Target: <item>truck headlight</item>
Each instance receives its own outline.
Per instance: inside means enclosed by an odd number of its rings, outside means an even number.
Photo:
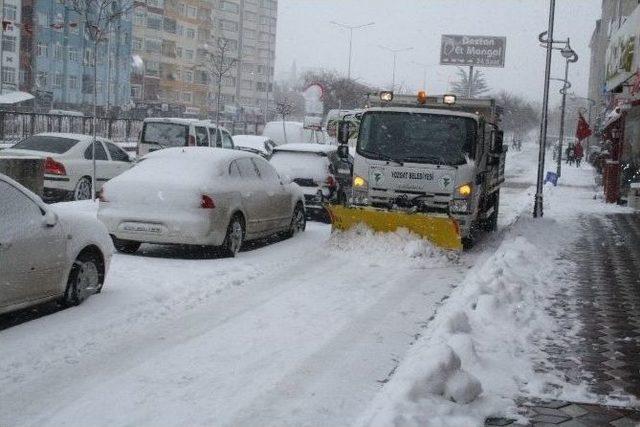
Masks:
[[[461,196],[462,197],[468,197],[470,196],[472,192],[472,188],[471,184],[465,184],[458,187],[457,187],[456,191],[457,195]]]
[[[365,179],[361,177],[356,175],[353,179],[353,187],[359,189],[359,190],[366,189],[367,187],[367,183]]]
[[[450,210],[451,212],[462,213],[467,213],[469,209],[469,200],[467,199],[455,199],[450,202]]]

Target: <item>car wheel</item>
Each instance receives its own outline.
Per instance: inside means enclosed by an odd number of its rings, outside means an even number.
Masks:
[[[86,200],[91,199],[92,195],[91,183],[91,179],[87,177],[82,177],[78,182],[74,191],[73,196],[73,200]]]
[[[81,253],[75,261],[72,267],[63,299],[64,306],[74,306],[78,305],[93,293],[99,292],[101,288],[100,279],[101,274],[99,269],[101,264],[97,254],[90,253]]]
[[[243,219],[241,215],[235,214],[232,218],[228,226],[224,240],[221,248],[223,256],[231,257],[235,257],[240,250],[244,239],[245,232]]]
[[[118,252],[129,254],[135,253],[139,248],[141,246],[141,242],[119,239],[113,236],[111,236],[114,246]]]
[[[290,226],[287,234],[289,237],[293,237],[306,229],[306,215],[303,207],[299,202],[295,207]]]

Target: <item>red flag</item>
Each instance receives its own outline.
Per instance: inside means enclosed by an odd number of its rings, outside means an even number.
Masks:
[[[582,115],[583,114],[579,113],[579,117],[578,124],[576,132],[576,138],[580,141],[589,137],[592,135],[592,131],[589,126],[589,125]]]

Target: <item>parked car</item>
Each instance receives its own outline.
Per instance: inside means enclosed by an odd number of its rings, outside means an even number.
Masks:
[[[288,177],[301,187],[305,197],[305,202],[309,218],[328,219],[323,205],[324,200],[334,203],[345,203],[351,187],[351,164],[340,159],[337,153],[338,147],[334,145],[312,144],[302,143],[300,144],[283,144],[275,147],[270,161],[280,175]]]
[[[266,123],[262,133],[264,136],[269,138],[279,145],[289,143],[318,143],[323,144],[327,142],[327,134],[321,131],[309,129],[305,129],[303,122],[287,121],[274,121]]]
[[[215,124],[210,121],[186,118],[148,118],[144,120],[138,144],[137,153],[138,157],[143,156],[153,151],[165,148],[190,146],[234,148],[233,140],[230,133],[225,129],[221,127],[217,129]]]
[[[0,314],[53,300],[59,300],[66,305],[77,305],[90,295],[101,291],[109,266],[113,246],[105,227],[93,216],[45,204],[37,195],[7,176],[0,174],[0,279]]]
[[[233,138],[235,148],[251,152],[258,154],[267,159],[271,156],[273,149],[276,145],[276,143],[266,136],[246,135],[234,135]]]
[[[275,170],[264,158],[248,152],[218,148],[195,147],[160,150],[149,154],[133,168],[105,185],[101,191],[98,217],[107,227],[117,250],[127,253],[134,253],[142,243],[204,245],[220,247],[226,256],[235,256],[244,242],[279,233],[293,235],[305,229],[304,197],[298,186],[281,179]]]
[[[47,202],[70,200],[82,200],[91,198],[91,181],[93,165],[92,146],[93,137],[89,135],[58,133],[41,133],[26,138],[8,149],[0,151],[0,156],[35,156],[45,158],[44,190],[43,199]],[[103,183],[129,169],[132,165],[132,161],[127,153],[109,140],[98,137],[96,147],[96,190],[100,189]]]

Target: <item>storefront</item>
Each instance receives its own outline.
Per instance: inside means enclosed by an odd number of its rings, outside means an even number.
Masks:
[[[631,183],[640,182],[640,7],[637,7],[624,24],[611,37],[607,51],[606,82],[607,97],[610,101],[606,112],[602,130],[603,149],[609,154],[603,166],[603,178],[606,202],[618,202],[626,199]]]

